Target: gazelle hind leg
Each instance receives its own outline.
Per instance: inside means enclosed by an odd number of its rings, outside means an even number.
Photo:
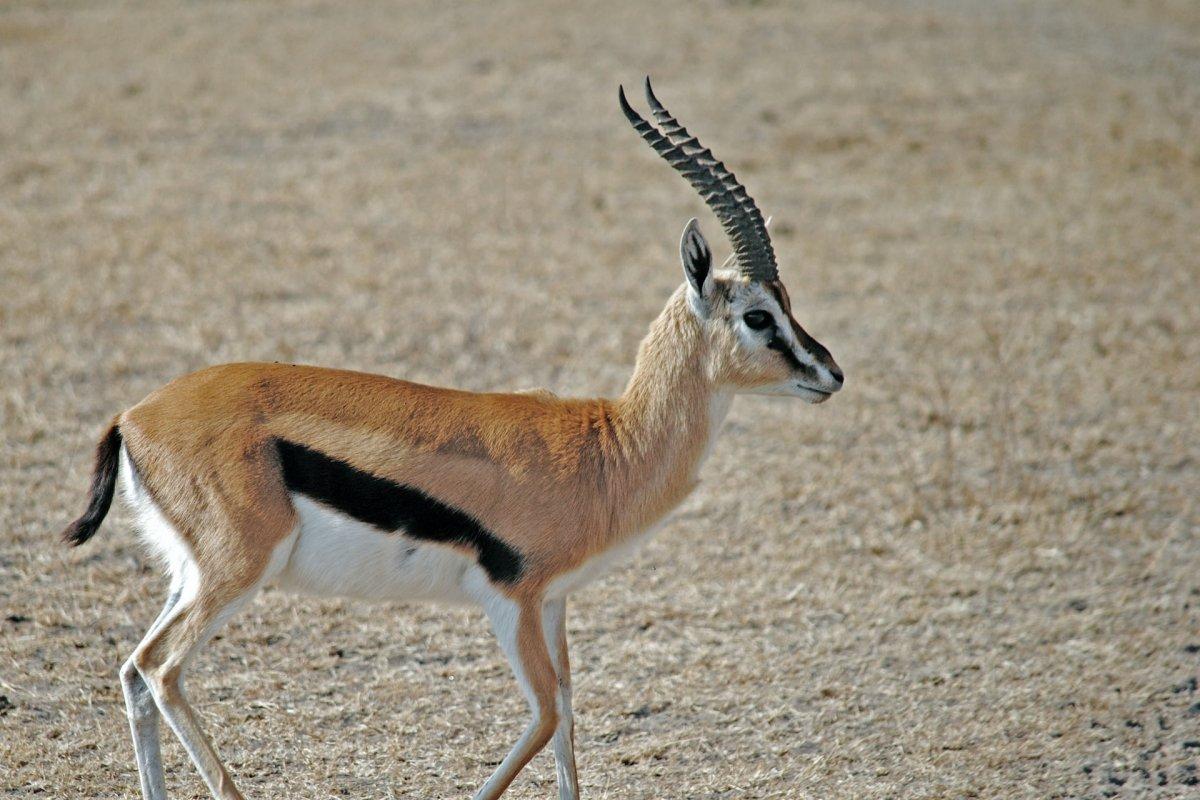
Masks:
[[[183,671],[190,660],[221,624],[249,601],[261,584],[255,582],[240,592],[214,591],[202,585],[194,600],[179,603],[174,611],[136,650],[132,660],[147,685],[160,713],[181,742],[213,796],[219,800],[243,800],[214,748],[202,730],[195,713],[188,703],[183,688]]]
[[[474,800],[497,800],[520,771],[547,743],[554,733],[557,721],[555,672],[542,630],[540,602],[518,603],[498,595],[484,605],[497,639],[511,666],[532,711],[532,719],[512,749],[475,796]]]
[[[552,741],[560,800],[579,800],[579,791],[574,748],[574,723],[573,719],[571,677],[565,624],[566,604],[565,597],[555,600],[547,601],[543,608],[542,625],[544,638],[556,672],[556,708],[558,718]]]
[[[195,713],[188,703],[183,688],[183,672],[190,660],[219,627],[249,602],[263,585],[280,571],[286,562],[295,540],[295,531],[269,551],[261,553],[255,564],[244,560],[236,571],[205,570],[200,564],[188,564],[189,579],[195,583],[185,587],[185,595],[138,647],[131,660],[148,687],[160,713],[185,748],[214,798],[221,800],[242,800],[242,796],[201,727]]]
[[[159,712],[149,688],[131,656],[119,670],[135,752],[135,756],[144,800],[166,800],[165,782],[161,758],[159,734]],[[163,608],[148,630],[145,638],[152,637],[177,605],[181,595],[181,587],[173,586]]]

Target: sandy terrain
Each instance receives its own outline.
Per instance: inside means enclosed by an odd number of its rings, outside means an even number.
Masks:
[[[808,2],[489,7],[452,3],[6,3],[0,9],[0,795],[13,797],[130,798],[137,779],[115,672],[159,607],[165,586],[119,513],[86,548],[64,551],[54,534],[81,509],[93,443],[109,417],[172,377],[213,362],[255,359],[338,365],[479,390],[547,386],[563,394],[619,393],[644,330],[680,278],[675,249],[682,223],[696,214],[723,257],[716,220],[628,128],[615,103],[616,86],[652,73],[664,99],[744,180],[768,215],[798,317],[846,369],[847,389],[822,407],[756,397],[739,400],[697,492],[637,560],[576,597],[571,613],[581,774],[586,798],[1011,798],[1200,797],[1200,7],[1193,2]],[[467,798],[509,747],[526,719],[522,701],[477,612],[300,599],[271,590],[223,631],[190,671],[189,692],[249,798]],[[174,797],[204,797],[198,777],[173,739],[165,750]],[[513,799],[555,795],[548,752],[513,785]]]

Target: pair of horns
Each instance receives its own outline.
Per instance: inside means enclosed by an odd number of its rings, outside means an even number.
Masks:
[[[646,99],[661,130],[643,119],[627,101],[622,85],[619,89],[619,99],[622,110],[637,133],[661,156],[690,183],[717,217],[733,246],[739,271],[747,277],[759,281],[773,281],[778,279],[777,263],[764,219],[756,204],[732,172],[678,122],[655,97],[648,75],[645,81]]]

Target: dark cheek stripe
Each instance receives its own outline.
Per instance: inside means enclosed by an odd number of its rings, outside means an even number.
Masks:
[[[768,347],[780,353],[788,364],[790,368],[813,380],[819,380],[819,376],[815,368],[800,361],[791,347],[776,333],[768,343]],[[813,340],[797,325],[793,323],[793,329],[801,346],[811,353],[817,349],[824,350]]]
[[[772,337],[768,343],[769,348],[780,353],[791,368],[796,371],[807,372],[808,368],[797,358],[794,352],[784,339],[776,333]]]
[[[280,439],[276,444],[287,488],[338,510],[362,522],[386,532],[401,531],[410,537],[446,544],[466,545],[476,550],[478,562],[494,582],[513,583],[521,576],[523,565],[520,553],[493,534],[470,514],[444,503],[416,488],[391,481],[360,470],[345,462],[303,445]]]

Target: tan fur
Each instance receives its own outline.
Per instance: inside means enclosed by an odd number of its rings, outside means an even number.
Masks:
[[[277,436],[315,448],[366,471],[417,488],[471,514],[525,556],[527,568],[522,581],[508,590],[514,595],[535,596],[554,578],[649,526],[675,506],[695,484],[694,470],[709,437],[708,404],[716,388],[703,363],[705,343],[679,292],[672,300],[641,347],[635,374],[621,399],[559,399],[548,393],[478,394],[427,386],[372,374],[281,364],[231,364],[203,370],[172,382],[120,416],[119,424],[128,449],[148,489],[191,546],[202,569],[219,565],[239,585],[255,581],[273,548],[295,527],[295,517],[272,445]]]

